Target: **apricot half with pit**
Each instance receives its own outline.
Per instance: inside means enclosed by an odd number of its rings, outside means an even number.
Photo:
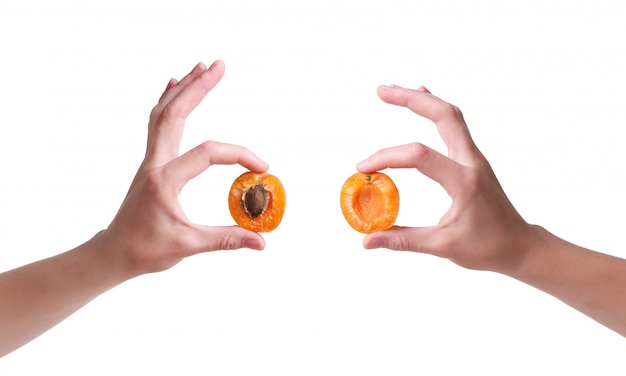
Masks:
[[[366,234],[391,228],[395,224],[399,209],[399,194],[396,186],[392,179],[384,173],[376,172],[368,174],[357,172],[346,180],[341,190],[340,199],[341,210],[345,218],[352,228],[360,232]]]
[[[269,232],[274,230],[280,223],[284,213],[286,202],[286,197],[285,190],[280,180],[276,177],[268,173],[246,172],[239,176],[233,183],[229,192],[228,204],[231,215],[235,221],[240,227],[257,232]]]

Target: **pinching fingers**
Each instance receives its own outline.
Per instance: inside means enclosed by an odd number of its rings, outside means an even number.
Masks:
[[[454,196],[456,187],[464,167],[455,161],[420,143],[413,143],[379,150],[356,166],[358,170],[365,173],[372,172],[388,168],[415,168],[428,177],[442,185],[449,195]]]
[[[212,165],[218,164],[227,165],[238,164],[254,172],[265,172],[269,168],[268,164],[259,158],[248,149],[240,146],[212,141],[207,141],[182,155],[168,164],[167,168],[170,176],[181,184],[184,184],[204,171]]]

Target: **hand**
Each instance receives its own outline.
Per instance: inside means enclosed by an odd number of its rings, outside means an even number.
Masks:
[[[209,69],[201,62],[180,82],[172,79],[150,115],[146,155],[118,213],[108,228],[96,237],[108,258],[117,261],[112,263],[120,266],[130,277],[145,273],[161,271],[171,267],[187,256],[207,251],[233,249],[245,247],[260,250],[264,248],[264,239],[258,234],[235,226],[207,227],[190,223],[176,198],[186,183],[214,164],[239,164],[253,171],[262,172],[268,170],[268,165],[248,150],[238,146],[208,141],[179,156],[179,146],[186,118],[205,96],[220,80],[224,73],[224,63],[217,60]]]
[[[380,150],[357,165],[358,170],[365,173],[390,168],[415,168],[441,185],[453,200],[451,206],[436,226],[423,228],[401,227],[395,226],[388,230],[369,234],[364,240],[364,248],[385,248],[421,252],[447,258],[462,266],[473,269],[484,269],[503,272],[515,266],[524,254],[533,238],[533,228],[524,221],[507,198],[488,162],[474,144],[460,110],[436,97],[423,87],[413,90],[397,87],[380,86],[378,90],[379,98],[388,103],[406,107],[414,112],[433,121],[448,150],[447,157],[420,143],[414,143]]]

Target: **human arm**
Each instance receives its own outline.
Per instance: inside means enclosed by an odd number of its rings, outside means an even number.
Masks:
[[[234,226],[212,227],[202,226],[189,222],[176,197],[187,182],[214,164],[239,164],[251,170],[261,172],[267,170],[268,166],[247,149],[238,146],[213,142],[206,142],[180,156],[178,149],[186,118],[223,76],[224,66],[220,60],[208,69],[200,63],[182,81],[171,80],[162,96],[150,115],[146,155],[116,216],[108,227],[83,244],[67,252],[0,274],[0,356],[6,355],[49,329],[104,292],[136,276],[168,269],[184,258],[201,252],[246,247],[259,250],[264,248],[264,240],[259,234]]]
[[[388,103],[405,107],[433,121],[448,150],[447,157],[419,142],[380,150],[356,166],[364,173],[390,168],[415,168],[441,185],[452,199],[452,204],[436,226],[418,228],[397,226],[385,231],[370,234],[364,238],[364,248],[385,248],[426,253],[449,259],[465,268],[494,271],[512,277],[548,293],[622,335],[626,337],[626,260],[580,247],[555,236],[542,227],[526,223],[508,199],[488,162],[476,146],[458,108],[436,97],[423,87],[417,90],[396,87],[381,86],[377,91],[382,100]]]

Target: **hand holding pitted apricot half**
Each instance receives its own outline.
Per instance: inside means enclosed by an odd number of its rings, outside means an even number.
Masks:
[[[415,142],[379,150],[357,165],[358,172],[368,174],[390,168],[413,168],[437,182],[446,190],[452,200],[451,206],[436,225],[425,227],[411,227],[395,226],[386,231],[381,231],[367,235],[364,240],[365,248],[385,248],[423,252],[450,259],[458,264],[471,269],[486,269],[498,271],[516,263],[528,245],[529,227],[508,200],[488,162],[475,145],[460,110],[456,107],[433,95],[423,87],[414,90],[393,86],[382,86],[378,88],[379,97],[386,103],[408,108],[415,113],[433,121],[447,147],[448,155],[444,155],[419,142]]]
[[[366,174],[358,172],[346,180],[341,190],[340,199],[341,210],[345,218],[351,227],[360,232],[366,234],[391,228],[394,224],[398,214],[399,208],[399,194],[395,184],[387,175],[379,172],[375,172]]]
[[[280,223],[284,213],[286,202],[286,197],[285,190],[280,180],[275,176],[265,172],[261,173],[255,172],[246,172],[238,177],[233,183],[230,190],[228,202],[231,215],[235,221],[240,227],[257,232],[269,232],[274,230]]]

